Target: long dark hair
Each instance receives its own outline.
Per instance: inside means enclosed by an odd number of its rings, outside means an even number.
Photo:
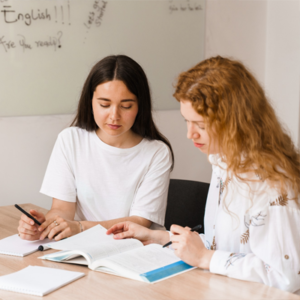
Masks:
[[[172,148],[167,138],[161,134],[155,125],[152,116],[152,108],[149,84],[145,73],[139,64],[129,57],[124,55],[111,55],[113,56],[108,56],[99,61],[91,70],[84,84],[79,102],[76,116],[70,126],[75,126],[90,131],[94,131],[99,128],[94,119],[92,108],[92,102],[93,94],[97,86],[108,81],[119,80],[123,82],[131,93],[132,93],[138,98],[138,112],[134,123],[131,129],[134,133],[151,140],[159,140],[163,142],[169,147],[172,157],[172,170],[174,163],[174,156]]]

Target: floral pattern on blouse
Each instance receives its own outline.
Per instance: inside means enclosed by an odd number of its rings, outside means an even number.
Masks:
[[[216,250],[216,246],[215,237],[214,235],[212,243],[210,247],[210,250]]]
[[[287,206],[288,202],[289,198],[288,200],[287,194],[283,194],[285,195],[280,195],[276,200],[270,203],[270,206]]]
[[[265,270],[268,272],[270,272],[271,268],[271,266],[265,263],[264,262]]]
[[[265,225],[265,219],[267,215],[262,213],[263,212],[259,212],[259,213],[251,217],[250,222],[251,226],[261,226]]]
[[[259,212],[259,213],[251,217],[249,223],[246,220],[246,216],[244,217],[244,221],[245,227],[248,229],[241,235],[240,239],[240,243],[242,244],[246,244],[247,243],[249,239],[250,233],[249,229],[250,225],[255,226],[261,226],[265,225],[264,220],[267,215],[262,213],[263,212]]]
[[[246,254],[242,253],[231,253],[229,257],[226,262],[225,267],[227,270],[229,266],[234,266],[234,264],[237,260],[242,258],[246,256]]]

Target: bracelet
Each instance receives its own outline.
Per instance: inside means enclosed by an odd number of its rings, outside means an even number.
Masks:
[[[83,232],[83,227],[80,221],[76,221],[79,223],[80,227],[80,232]]]

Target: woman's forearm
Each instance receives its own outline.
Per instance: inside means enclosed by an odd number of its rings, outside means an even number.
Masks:
[[[154,242],[154,243],[162,245],[164,245],[170,241],[170,236],[168,231],[160,230],[153,230],[151,233],[151,237]]]
[[[107,229],[111,228],[113,225],[122,222],[126,221],[130,221],[138,224],[148,228],[151,226],[152,222],[148,220],[141,217],[133,216],[129,216],[131,217],[128,217],[116,219],[106,221],[98,222],[85,221],[81,221],[83,228],[83,230],[86,230],[90,228],[99,224]],[[158,244],[163,245],[170,241],[170,237],[169,232],[162,230],[150,230],[149,232],[149,236],[147,239],[154,243]]]
[[[45,215],[46,220],[51,219],[55,219],[56,217],[60,217],[67,220],[73,221],[75,216],[76,207],[76,203],[74,202],[69,202],[53,198],[52,206],[48,213]]]
[[[151,226],[152,222],[144,218],[137,216],[129,216],[131,217],[127,217],[109,220],[103,221],[95,221],[97,222],[89,221],[81,221],[81,223],[84,231],[90,228],[99,224],[105,228],[108,229],[114,225],[115,224],[126,221],[130,221],[138,224],[148,228]]]
[[[65,219],[70,220],[74,220],[74,213],[71,211],[69,211],[61,209],[55,208],[51,208],[45,216],[46,220],[50,218],[56,218],[54,217],[58,216]]]

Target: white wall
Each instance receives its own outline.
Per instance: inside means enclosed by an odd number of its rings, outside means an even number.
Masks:
[[[218,55],[236,59],[242,61],[255,75],[262,85],[264,84],[265,74],[265,66],[266,31],[267,1],[245,0],[207,0],[206,9],[206,33],[205,56],[207,58]]]
[[[299,106],[299,116],[298,120],[299,118],[298,129],[298,147],[300,150],[300,104]],[[300,81],[299,83],[299,104],[300,102]]]
[[[300,103],[299,99],[300,93],[299,85],[300,63],[300,8],[298,0],[292,1],[277,1],[269,0],[267,11],[267,34],[266,47],[265,80],[265,88],[267,95],[272,102],[282,123],[286,125],[295,143],[298,144],[298,140],[300,132],[299,123],[299,110]]]
[[[296,28],[297,10],[293,3],[282,5],[290,1],[275,1],[271,4],[267,1],[228,0],[208,0],[206,8],[206,35],[205,56],[209,57],[217,54],[242,60],[252,71],[266,89],[268,94],[273,100],[279,116],[285,121],[295,140],[300,139],[299,120],[300,111],[299,98],[299,34]],[[69,114],[68,115],[48,116],[0,118],[0,205],[6,205],[31,202],[46,208],[50,207],[51,199],[38,193],[40,188],[49,157],[57,135],[61,130],[69,125],[72,118]],[[157,111],[155,116],[159,129],[165,134],[172,144],[175,155],[175,168],[172,174],[172,178],[178,178],[210,182],[211,169],[206,157],[193,147],[192,143],[186,139],[186,128],[179,111]],[[296,77],[297,83],[293,82]],[[279,45],[283,43],[287,45]]]
[[[206,10],[206,34],[205,57],[220,55],[240,60],[251,70],[265,89],[267,96],[271,101],[280,119],[290,133],[296,145],[300,145],[300,125],[299,121],[300,111],[299,104],[300,88],[299,80],[300,70],[300,0],[207,0]]]
[[[33,203],[41,206],[45,208],[50,208],[51,202],[51,198],[41,195],[39,192],[48,161],[57,135],[61,130],[69,125],[72,117],[68,115],[58,115],[56,116],[15,117],[0,118],[0,138],[1,142],[0,155],[0,178],[1,182],[0,189],[0,206],[18,203]]]

